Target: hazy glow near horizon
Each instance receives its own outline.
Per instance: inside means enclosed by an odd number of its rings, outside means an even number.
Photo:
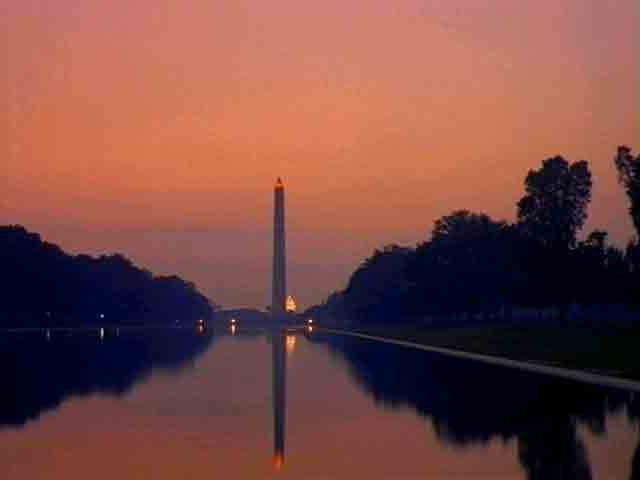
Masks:
[[[262,1],[94,0],[8,0],[3,28],[8,32],[8,117],[1,119],[9,133],[1,208],[4,222],[22,224],[73,251],[121,251],[156,272],[175,272],[195,281],[213,299],[226,305],[267,305],[269,294],[271,203],[274,177],[282,176],[287,187],[288,255],[291,292],[303,307],[343,285],[349,273],[376,245],[420,241],[437,217],[458,208],[478,209],[498,218],[512,219],[526,171],[552,155],[589,160],[596,180],[588,228],[605,228],[621,244],[631,235],[626,203],[611,164],[615,148],[624,142],[640,150],[637,104],[638,13],[634,0],[450,1],[443,0],[298,2],[291,0]]]

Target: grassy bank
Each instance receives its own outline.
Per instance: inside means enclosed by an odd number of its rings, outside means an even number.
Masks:
[[[414,342],[421,344],[503,357],[512,359],[575,369],[638,380],[640,380],[640,326],[593,326],[574,325],[553,327],[493,326],[449,328],[409,327],[374,327],[353,329],[361,333]]]

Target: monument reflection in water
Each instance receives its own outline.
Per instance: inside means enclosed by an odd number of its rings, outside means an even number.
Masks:
[[[272,332],[272,375],[273,419],[274,423],[273,427],[274,441],[273,466],[274,470],[279,470],[284,463],[285,447],[284,443],[285,439],[286,392],[286,368],[287,332],[282,330]]]
[[[128,331],[68,335],[63,332],[0,336],[0,376],[7,386],[0,402],[0,478],[66,480],[70,478],[118,479],[152,477],[161,480],[177,478],[267,478],[275,472],[281,479],[316,478],[460,478],[471,470],[480,478],[584,480],[599,478],[638,480],[640,475],[640,397],[629,391],[613,390],[357,339],[275,327],[266,331],[238,328],[233,336],[209,331],[166,330]],[[285,463],[286,414],[295,431],[287,446]],[[271,355],[271,372],[262,369]],[[273,431],[264,428],[265,420],[273,423]],[[102,462],[106,456],[118,461]]]

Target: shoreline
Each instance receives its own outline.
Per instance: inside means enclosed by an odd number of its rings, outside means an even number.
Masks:
[[[629,390],[640,393],[640,381],[618,376],[608,375],[587,370],[545,364],[535,360],[516,360],[503,356],[484,354],[446,347],[437,346],[389,337],[374,335],[353,331],[318,327],[318,331],[392,344],[408,348],[412,348],[469,360],[479,361],[488,364],[548,375],[552,376],[605,387]]]

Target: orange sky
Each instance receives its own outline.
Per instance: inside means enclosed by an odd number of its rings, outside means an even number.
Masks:
[[[8,114],[1,119],[8,134],[1,202],[3,223],[20,223],[71,250],[96,253],[119,251],[157,272],[178,273],[197,282],[210,297],[225,305],[265,305],[269,298],[271,190],[275,176],[281,175],[287,184],[290,291],[304,304],[314,303],[345,282],[352,269],[375,247],[389,242],[415,243],[423,238],[435,218],[460,207],[481,210],[500,218],[513,219],[525,172],[553,154],[589,161],[596,178],[588,228],[606,228],[620,245],[632,235],[624,196],[616,181],[611,157],[621,142],[639,149],[637,39],[638,12],[634,0],[486,0],[325,1],[95,0],[8,0],[1,17],[7,36]]]

